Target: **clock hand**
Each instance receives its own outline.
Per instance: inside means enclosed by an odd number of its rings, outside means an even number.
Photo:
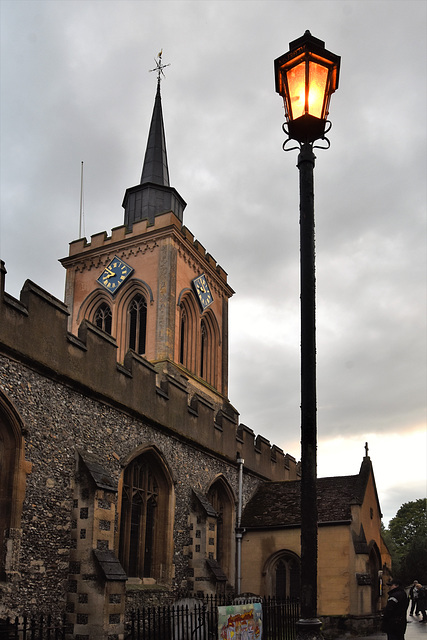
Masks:
[[[105,276],[108,278],[112,277],[116,274],[107,267],[106,270],[108,273],[109,274]]]

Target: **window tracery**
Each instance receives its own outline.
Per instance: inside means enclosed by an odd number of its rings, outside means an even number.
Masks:
[[[128,348],[133,350],[142,355],[145,354],[146,342],[147,307],[146,299],[142,294],[138,293],[132,299],[129,304],[128,311]]]
[[[106,302],[102,302],[97,308],[94,315],[94,323],[101,329],[107,333],[111,335],[112,331],[112,312],[110,306]]]

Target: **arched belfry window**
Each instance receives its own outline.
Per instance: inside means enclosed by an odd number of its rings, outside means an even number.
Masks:
[[[200,342],[201,343],[200,350],[200,375],[202,378],[206,378],[207,360],[208,339],[206,327],[205,323],[202,319],[201,325],[201,329]]]
[[[185,292],[179,304],[179,335],[177,361],[192,373],[201,378],[216,388],[220,388],[220,330],[217,319],[212,311],[208,309],[202,313],[193,292]]]
[[[146,340],[147,308],[146,298],[141,294],[137,293],[131,300],[128,307],[128,347],[140,354],[145,354]]]
[[[180,337],[179,356],[179,360],[180,364],[185,364],[187,348],[187,325],[188,321],[187,312],[185,308],[181,308],[180,327]]]
[[[195,371],[196,354],[197,320],[199,313],[197,309],[195,301],[192,294],[188,294],[183,297],[180,304],[180,317],[179,340],[179,362],[190,371]]]
[[[218,360],[219,356],[218,352],[219,342],[219,329],[215,317],[208,311],[204,313],[200,323],[200,331],[199,370],[198,374],[212,386],[216,386],[218,381],[217,379],[219,367]]]
[[[167,471],[157,455],[151,450],[135,458],[124,470],[121,503],[119,557],[128,577],[153,578],[160,582],[167,582],[170,577],[171,569],[172,512],[170,507],[171,503],[171,482]]]
[[[112,331],[112,314],[110,306],[106,302],[102,302],[97,308],[94,315],[94,322],[98,328],[102,329],[102,330],[111,335]]]

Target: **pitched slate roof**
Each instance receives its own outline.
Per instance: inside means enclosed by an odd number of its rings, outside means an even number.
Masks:
[[[260,486],[245,508],[242,518],[242,527],[248,529],[299,527],[301,523],[300,490],[301,481],[266,482]],[[317,478],[318,525],[351,521],[351,506],[355,504],[362,504],[364,497],[367,483],[372,470],[372,466],[369,458],[365,457],[358,475]]]

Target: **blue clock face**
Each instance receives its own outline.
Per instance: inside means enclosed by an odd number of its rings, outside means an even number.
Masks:
[[[115,294],[120,287],[134,271],[133,268],[125,263],[116,256],[104,270],[97,280],[105,288],[113,295]]]
[[[193,280],[192,283],[196,293],[198,299],[203,311],[213,302],[213,298],[208,284],[204,273]]]

